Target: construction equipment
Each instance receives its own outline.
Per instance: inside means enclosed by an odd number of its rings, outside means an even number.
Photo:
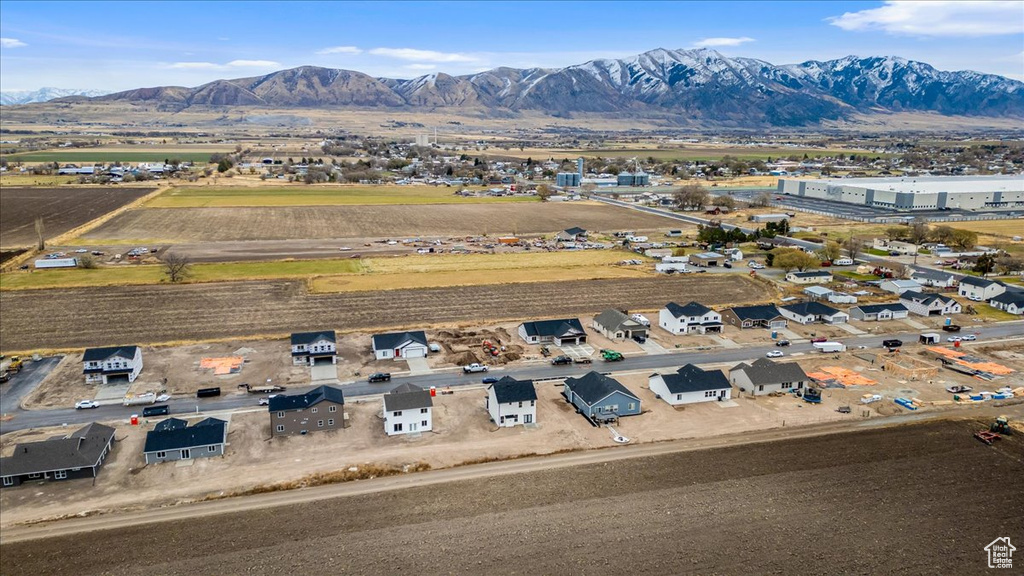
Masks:
[[[23,365],[23,362],[19,356],[12,356],[6,368],[6,370],[11,374],[19,373]]]
[[[987,431],[982,430],[975,433],[974,436],[976,438],[987,445],[991,445],[996,440],[998,440],[1002,437],[998,434],[993,432]]]
[[[609,349],[603,349],[599,351],[603,360],[609,362],[620,361],[624,359],[624,356],[620,353],[616,351]]]
[[[1003,416],[1001,415],[996,418],[995,422],[990,425],[990,432],[1008,436],[1013,434],[1012,428],[1009,425],[1007,416]]]

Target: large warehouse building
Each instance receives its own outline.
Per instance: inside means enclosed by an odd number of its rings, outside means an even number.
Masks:
[[[998,175],[994,176],[908,177],[891,177],[844,179],[792,180],[780,179],[777,189],[779,193],[904,211],[945,209],[982,210],[1019,209],[1024,208],[1024,175]]]

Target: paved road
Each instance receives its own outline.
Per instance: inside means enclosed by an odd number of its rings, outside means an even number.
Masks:
[[[508,375],[518,379],[545,380],[583,374],[590,370],[613,373],[650,372],[669,369],[673,370],[688,363],[705,364],[733,364],[762,357],[767,351],[778,349],[769,344],[735,349],[718,349],[700,352],[634,356],[626,357],[622,362],[606,363],[598,360],[592,365],[553,366],[545,362],[518,366],[510,370],[496,369],[487,375],[498,377]],[[110,405],[91,410],[58,409],[42,410],[12,410],[14,418],[0,424],[0,434],[20,429],[68,424],[78,424],[99,420],[118,419],[141,413],[142,406],[126,407],[118,405]],[[409,382],[424,387],[468,386],[481,384],[481,374],[464,375],[456,369],[427,375],[395,377],[388,383],[371,384],[364,382],[345,383],[342,387],[347,398],[383,394],[404,383]],[[209,399],[173,399],[168,402],[172,414],[202,413],[243,408],[257,408],[255,395],[240,396],[232,394],[227,396]],[[1024,320],[969,328],[967,332],[978,334],[982,344],[986,340],[1010,337],[1024,337]],[[883,340],[895,337],[909,344],[918,340],[919,332],[906,331],[875,335],[864,335],[836,340],[846,343],[851,350],[858,346],[879,349]],[[817,353],[810,343],[798,343],[784,349],[787,357],[797,353]],[[301,393],[307,391],[312,387],[291,387],[287,393]]]
[[[6,414],[20,411],[20,401],[39,384],[59,362],[62,357],[49,357],[37,362],[26,362],[19,373],[13,375],[8,383],[0,385],[0,414]]]

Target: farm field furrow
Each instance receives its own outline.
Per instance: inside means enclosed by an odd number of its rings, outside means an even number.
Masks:
[[[0,338],[5,350],[59,349],[122,344],[138,344],[287,333],[322,328],[346,330],[435,325],[472,321],[539,318],[595,313],[610,307],[654,310],[673,300],[681,302],[692,300],[715,306],[742,301],[749,302],[766,301],[770,296],[764,286],[743,277],[728,275],[701,275],[540,283],[356,292],[320,295],[309,294],[301,281],[246,282],[16,291],[0,291],[0,309],[17,311],[16,317],[0,324]]]
[[[456,188],[441,186],[384,185],[370,186],[332,185],[297,185],[293,186],[227,187],[190,187],[174,188],[147,202],[146,207],[158,208],[287,206],[346,205],[374,205],[467,204],[525,202],[538,202],[539,198],[535,196],[460,196],[455,194]]]
[[[154,188],[97,188],[52,188],[0,187],[0,245],[6,248],[31,246],[37,241],[34,225],[36,217],[42,217],[47,238],[51,238],[88,222],[152,192]]]
[[[126,242],[143,239],[150,243],[337,238],[405,237],[421,235],[432,236],[500,235],[534,233],[553,233],[572,226],[579,226],[591,231],[631,229],[648,229],[678,225],[678,221],[660,216],[589,203],[511,203],[495,204],[403,206],[315,206],[208,208],[148,208],[128,210],[84,235],[81,240],[96,242]]]

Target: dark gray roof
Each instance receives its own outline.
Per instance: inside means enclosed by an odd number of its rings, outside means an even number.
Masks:
[[[226,442],[227,422],[213,418],[208,418],[187,427],[167,429],[155,429],[147,433],[144,449],[144,453],[158,452],[222,444]]]
[[[911,275],[911,279],[922,278],[940,281],[947,281],[955,275],[952,273],[930,269],[920,269],[914,271]]]
[[[832,316],[841,312],[837,309],[823,304],[819,302],[803,302],[782,306],[779,308],[787,310],[801,316],[812,315],[819,316]]]
[[[399,332],[373,335],[373,350],[386,350],[399,348],[408,342],[421,344],[427,347],[427,339],[424,331],[411,331],[407,332]]]
[[[294,333],[291,336],[291,345],[310,344],[319,340],[324,339],[336,343],[336,333],[333,329],[326,331]]]
[[[186,421],[178,418],[168,418],[161,421],[155,425],[154,430],[159,431],[164,431],[184,428],[188,425]]]
[[[501,403],[522,402],[536,400],[537,398],[535,387],[533,381],[529,380],[517,380],[509,376],[505,376],[495,383],[491,384],[491,388],[493,388],[497,402]]]
[[[928,305],[937,300],[945,304],[947,302],[954,300],[950,297],[935,293],[927,293],[916,291],[905,291],[900,295],[900,299],[922,303]]]
[[[738,307],[731,308],[734,314],[741,320],[771,320],[782,316],[775,305],[770,304],[768,305],[761,305]]]
[[[796,362],[777,363],[765,358],[761,358],[750,364],[741,363],[730,369],[730,373],[737,371],[743,371],[751,381],[753,385],[759,385],[774,384],[786,382],[796,382],[806,380],[807,376],[803,369]]]
[[[275,396],[269,399],[268,410],[271,412],[293,410],[301,410],[315,405],[323,401],[329,401],[338,404],[344,404],[343,390],[329,386],[320,386],[304,394],[285,395],[281,394]]]
[[[608,309],[594,318],[595,322],[606,329],[614,331],[621,328],[634,329],[641,329],[643,326],[625,314],[618,310],[612,309]]]
[[[578,227],[573,227],[564,230],[563,232],[568,235],[577,236],[586,234],[588,230]]]
[[[573,392],[589,405],[593,405],[616,391],[638,400],[639,398],[616,380],[592,370],[580,378],[566,378],[565,383]]]
[[[668,303],[665,307],[675,318],[688,317],[699,317],[712,311],[712,309],[695,301],[691,301],[685,305],[681,306],[673,302]]]
[[[865,313],[871,314],[881,312],[886,310],[895,311],[908,311],[905,305],[898,303],[885,303],[881,304],[868,304],[852,307],[851,310],[855,308],[860,310]]]
[[[965,276],[960,279],[960,284],[964,284],[969,285],[985,288],[994,284],[998,284],[995,281],[979,277],[971,276]]]
[[[1024,306],[1024,292],[1012,291],[1007,291],[990,299],[989,303],[994,303],[1007,304],[1014,303],[1019,307]]]
[[[432,406],[432,400],[429,391],[408,382],[397,387],[388,393],[384,395],[384,402],[385,410],[389,412],[412,409],[426,408]]]
[[[727,377],[719,370],[704,370],[692,364],[687,364],[674,373],[661,375],[670,393],[674,394],[714,390],[727,389],[731,387]]]
[[[551,320],[522,323],[527,336],[554,337],[561,337],[582,334],[586,334],[579,320],[575,318]]]
[[[124,358],[130,360],[134,358],[139,346],[116,346],[110,347],[92,348],[86,349],[83,355],[83,361],[102,361],[115,356]]]
[[[11,476],[40,473],[75,468],[84,468],[97,466],[104,450],[113,439],[115,429],[98,423],[91,423],[65,437],[59,437],[43,441],[17,444],[11,457],[0,458],[0,475]]]
[[[829,276],[833,274],[829,271],[823,270],[811,270],[813,271],[795,272],[790,273],[796,277],[803,278],[825,276]]]

